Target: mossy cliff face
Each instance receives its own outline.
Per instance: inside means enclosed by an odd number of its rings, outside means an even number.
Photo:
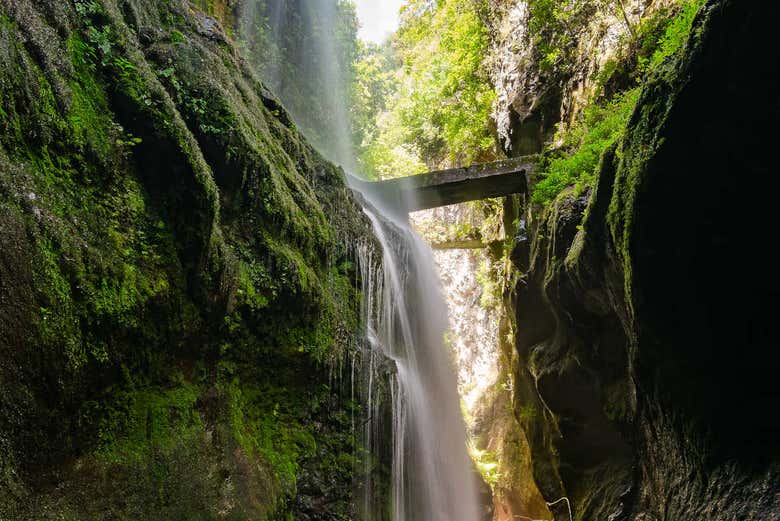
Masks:
[[[775,336],[770,326],[780,288],[771,257],[760,251],[773,232],[773,209],[778,187],[772,150],[778,126],[778,49],[768,41],[778,9],[772,3],[709,1],[698,15],[684,54],[665,65],[645,84],[623,139],[604,153],[595,189],[578,195],[572,189],[561,194],[543,216],[535,216],[532,237],[517,244],[514,259],[523,275],[517,286],[517,349],[520,361],[515,386],[516,413],[531,444],[535,478],[547,502],[568,496],[576,519],[649,520],[672,519],[771,519],[777,515],[780,472],[776,425]],[[569,519],[563,501],[554,507],[558,519]]]
[[[0,5],[0,519],[342,519],[349,515],[355,448],[348,430],[352,405],[329,384],[327,367],[353,348],[358,327],[356,277],[350,246],[369,231],[343,180],[343,174],[321,158],[298,133],[282,107],[260,84],[219,22],[185,1],[118,0],[40,3],[4,0]]]

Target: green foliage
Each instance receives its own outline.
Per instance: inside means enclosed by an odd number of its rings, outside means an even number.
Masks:
[[[367,133],[360,152],[361,168],[366,177],[385,179],[425,173],[428,169],[422,159],[419,147],[409,141],[408,130],[401,120],[401,115],[398,109],[398,101],[394,100],[390,110],[378,114],[373,132]]]
[[[371,178],[387,178],[406,172],[417,173],[425,170],[425,166],[420,163],[413,145],[405,142],[406,136],[399,120],[399,112],[388,110],[396,104],[400,84],[398,55],[390,43],[379,46],[369,44],[362,49],[361,56],[355,67],[356,77],[352,87],[354,103],[352,108],[353,120],[355,124],[356,141],[359,145],[359,161],[362,175]]]
[[[183,43],[186,41],[184,36],[181,32],[177,30],[173,30],[170,34],[170,39],[172,43],[174,43],[178,44]]]
[[[166,86],[169,92],[174,98],[178,107],[189,122],[202,133],[215,136],[225,133],[234,121],[223,112],[220,102],[216,102],[210,105],[207,99],[188,82],[180,79],[177,75],[175,66],[170,66],[156,71],[157,76]]]
[[[569,128],[561,127],[554,141],[560,145],[558,149],[547,151],[540,166],[541,181],[534,187],[533,201],[537,203],[549,203],[567,186],[573,184],[578,192],[593,184],[595,172],[602,152],[621,135],[639,95],[639,86],[624,91],[618,87],[616,94],[610,95],[609,91],[615,88],[613,80],[621,76],[629,78],[628,85],[641,83],[648,74],[658,69],[667,59],[681,51],[688,37],[694,17],[705,0],[680,0],[670,10],[662,9],[654,16],[642,21],[637,27],[632,27],[618,54],[618,58],[607,62],[597,78],[597,90],[593,103],[584,109],[579,119]],[[549,25],[551,19],[562,21],[562,15],[551,0],[535,0],[534,5],[538,16],[544,16],[544,26]]]
[[[374,118],[362,118],[364,130],[361,152],[362,164],[368,172],[381,177],[395,177],[415,174],[426,170],[426,164],[436,164],[444,162],[466,164],[478,158],[493,155],[494,142],[490,126],[492,107],[496,95],[489,82],[483,61],[489,50],[489,33],[483,18],[487,3],[464,0],[448,0],[435,3],[417,0],[403,6],[401,27],[393,41],[380,48],[369,48],[359,66],[360,91],[379,92],[382,103],[371,103],[367,111]],[[363,79],[363,75],[379,71],[379,85]]]
[[[571,128],[559,133],[556,139],[563,143],[560,150],[548,150],[539,166],[541,179],[534,188],[532,200],[536,203],[549,203],[568,185],[575,184],[578,192],[594,183],[597,165],[603,151],[621,135],[638,98],[640,89],[636,88],[619,95],[607,103],[595,103],[585,108],[580,118]]]
[[[642,83],[648,74],[659,68],[662,63],[682,49],[688,36],[694,18],[705,0],[677,0],[669,5],[655,10],[651,15],[641,19],[629,34],[624,35],[620,41],[614,57],[607,61],[597,75],[597,85],[604,94],[609,95]]]
[[[673,17],[661,37],[656,41],[656,49],[650,58],[645,60],[640,61],[640,68],[655,69],[661,65],[666,59],[678,53],[684,46],[690,32],[695,17],[699,10],[706,0],[685,0],[678,6],[679,11],[677,15]]]
[[[382,45],[366,44],[361,50],[361,55],[355,66],[356,76],[352,86],[352,96],[356,103],[352,106],[353,120],[363,134],[373,134],[377,128],[376,116],[385,110],[394,97],[399,86],[396,72],[399,66],[396,54],[389,44]]]
[[[398,38],[401,54],[404,64],[405,82],[409,103],[401,107],[401,121],[409,131],[412,141],[418,144],[426,157],[435,157],[445,151],[449,159],[467,163],[481,152],[493,148],[493,139],[487,127],[495,94],[486,78],[486,73],[482,68],[482,61],[488,53],[489,39],[487,28],[479,16],[479,5],[470,1],[449,0],[437,3],[435,10],[416,16],[407,14],[416,4],[409,4]]]
[[[472,446],[469,451],[475,463],[480,474],[486,483],[492,487],[496,485],[502,478],[500,471],[498,462],[495,454],[486,450],[481,450]]]
[[[596,2],[562,2],[558,0],[531,0],[528,5],[529,13],[528,30],[530,39],[534,46],[534,52],[540,68],[543,72],[549,72],[554,70],[559,73],[565,74],[573,63],[571,55],[576,46],[575,35],[571,28],[581,26],[600,4]]]

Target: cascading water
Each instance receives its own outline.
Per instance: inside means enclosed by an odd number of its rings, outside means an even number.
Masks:
[[[394,521],[477,521],[480,517],[475,473],[467,451],[465,426],[461,412],[453,365],[443,339],[448,326],[447,309],[437,277],[430,248],[413,233],[405,216],[398,216],[393,208],[383,208],[365,192],[365,210],[381,248],[381,258],[374,258],[375,247],[358,246],[358,259],[362,276],[365,341],[361,352],[352,361],[351,395],[362,402],[367,421],[353,428],[372,458],[364,458],[361,504],[357,506],[364,521],[384,521],[389,517]],[[300,100],[291,95],[307,91],[304,87],[290,88],[299,78],[317,78],[318,104],[330,113],[307,119],[321,126],[314,131],[328,138],[320,141],[323,154],[354,172],[347,105],[348,95],[343,73],[344,64],[336,59],[338,31],[335,25],[341,4],[338,0],[270,0],[246,11],[253,18],[242,23],[244,30],[258,26],[256,20],[272,21],[271,38],[288,38],[275,42],[277,62],[260,68],[274,77],[266,79],[271,86],[286,86],[278,93],[287,106],[296,106],[300,114]],[[296,30],[310,40],[307,55],[288,51],[286,67],[279,67],[279,54],[290,50],[289,31],[283,27],[285,19],[296,21]],[[386,476],[373,463],[390,459],[389,506],[384,496]],[[385,418],[392,423],[386,429]]]
[[[241,39],[259,70],[266,85],[280,98],[295,121],[324,156],[350,171],[355,171],[356,163],[352,143],[349,113],[349,98],[352,64],[358,53],[357,43],[349,35],[350,27],[355,30],[355,15],[346,2],[339,0],[248,0],[239,4]]]
[[[381,268],[363,251],[359,258],[368,305],[363,307],[366,315],[369,367],[369,407],[371,403],[376,353],[392,361],[396,369],[390,380],[392,416],[392,520],[397,521],[476,521],[479,517],[475,475],[466,449],[465,432],[451,359],[443,340],[447,325],[447,310],[436,275],[430,248],[419,239],[404,221],[366,209],[383,252]],[[377,443],[370,436],[378,430],[370,420],[367,429],[368,448]],[[366,512],[374,512],[369,497]]]

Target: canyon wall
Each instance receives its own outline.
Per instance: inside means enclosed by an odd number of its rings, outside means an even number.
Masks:
[[[771,255],[761,251],[771,233],[777,179],[771,150],[779,121],[778,50],[769,37],[778,9],[772,3],[711,0],[699,11],[684,49],[652,72],[644,83],[624,135],[603,154],[593,189],[566,188],[549,206],[527,205],[523,214],[529,233],[516,239],[512,256],[519,276],[513,298],[516,326],[515,412],[531,446],[534,477],[548,503],[568,498],[552,506],[557,519],[569,519],[568,501],[575,519],[646,520],[675,519],[776,519],[780,486],[776,421],[772,413],[779,397],[773,379],[776,340],[770,326],[779,286]],[[565,120],[586,82],[547,94],[533,86],[549,82],[521,64],[514,87],[505,90],[505,114],[512,146],[537,146],[539,136],[549,140],[550,122]]]

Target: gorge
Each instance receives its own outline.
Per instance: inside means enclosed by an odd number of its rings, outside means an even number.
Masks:
[[[777,179],[772,154],[780,121],[779,48],[771,39],[778,9],[772,2],[724,0],[410,0],[403,3],[398,30],[383,44],[360,42],[354,3],[341,0],[71,0],[64,2],[1,0],[0,5],[0,520],[173,520],[420,521],[599,520],[620,521],[780,519],[780,476],[773,322],[779,290],[771,244]],[[524,162],[522,188],[450,207],[380,196],[371,182],[497,161]]]

